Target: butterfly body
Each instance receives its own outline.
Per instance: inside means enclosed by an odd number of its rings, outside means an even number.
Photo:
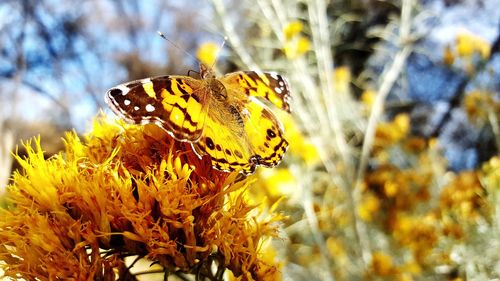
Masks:
[[[200,65],[200,80],[187,76],[162,76],[134,81],[122,84],[110,89],[106,94],[106,102],[116,114],[131,123],[140,124],[155,123],[177,140],[191,143],[194,150],[200,157],[210,155],[213,167],[225,171],[237,170],[247,174],[253,172],[258,165],[272,167],[279,163],[289,144],[283,137],[283,130],[279,121],[265,104],[259,101],[257,97],[264,99],[289,112],[289,88],[283,77],[274,73],[248,72],[232,72],[217,79],[208,67]]]

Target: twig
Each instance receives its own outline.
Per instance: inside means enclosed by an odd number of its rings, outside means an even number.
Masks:
[[[334,89],[332,76],[333,72],[333,56],[331,52],[331,42],[329,36],[328,20],[326,13],[327,9],[324,0],[315,0],[310,3],[308,11],[311,22],[311,28],[313,43],[319,59],[317,61],[318,74],[321,84],[321,89],[320,94],[327,108],[326,112],[337,150],[346,166],[346,167],[350,167],[351,158],[349,152],[350,150],[346,142],[337,112],[337,107],[333,98]]]
[[[401,15],[401,21],[399,37],[402,47],[398,52],[388,70],[383,72],[382,81],[379,90],[371,110],[363,143],[360,160],[355,180],[356,187],[353,193],[354,203],[359,202],[361,197],[361,187],[367,166],[374,140],[377,123],[383,111],[386,98],[400,74],[403,67],[408,57],[412,50],[409,39],[411,23],[411,10],[415,0],[403,0]],[[363,260],[367,263],[370,258],[370,252],[369,241],[362,239]],[[360,233],[366,233],[365,226],[359,222],[356,227]]]
[[[224,30],[225,35],[226,35],[231,46],[242,62],[248,69],[255,70],[259,70],[259,68],[250,55],[243,46],[243,45],[239,37],[236,33],[233,27],[229,22],[227,18],[225,10],[224,5],[221,0],[212,0],[213,5],[215,10],[218,15],[218,17],[221,21],[221,24]]]
[[[311,188],[303,187],[304,193],[303,191],[304,196],[302,201],[305,214],[308,224],[310,228],[313,239],[318,246],[319,251],[322,257],[322,265],[326,270],[323,271],[324,275],[322,280],[333,281],[334,278],[329,269],[329,265],[332,261],[331,257],[327,251],[326,243],[321,233],[320,233],[318,221],[313,205],[312,192]]]

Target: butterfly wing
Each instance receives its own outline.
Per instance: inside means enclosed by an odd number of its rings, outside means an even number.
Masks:
[[[247,173],[253,172],[253,168],[248,164],[252,154],[248,140],[245,134],[243,126],[238,123],[241,118],[232,115],[223,108],[217,107],[212,107],[206,119],[206,126],[204,130],[202,138],[197,142],[192,144],[195,151],[200,155],[210,155],[212,162],[212,166],[217,169],[225,171],[230,171],[241,170]],[[220,117],[225,116],[225,122],[221,122]]]
[[[281,123],[268,107],[255,98],[251,97],[249,102],[247,103],[243,112],[243,116],[245,131],[250,143],[255,164],[267,167],[273,167],[279,163],[287,149],[288,143],[283,136],[283,129]]]
[[[282,76],[274,72],[242,71],[229,73],[220,78],[220,80],[225,86],[233,89],[233,91],[239,92],[239,91],[243,92],[248,96],[260,97],[267,100],[276,106],[290,113],[290,106],[289,104],[291,99],[290,90],[286,79]]]
[[[132,123],[139,124],[155,123],[166,131],[176,139],[182,141],[196,141],[201,137],[208,109],[206,105],[207,101],[207,96],[204,82],[187,76],[160,76],[162,77],[149,78],[130,82],[122,84],[110,89],[106,94],[106,101],[112,110],[119,116]]]
[[[239,94],[228,91],[228,100],[223,102],[213,100],[205,122],[206,126],[202,137],[197,143],[193,143],[194,150],[200,155],[209,155],[215,168],[226,171],[241,171],[246,174],[254,173],[256,166],[272,167],[279,163],[289,143],[283,138],[282,126],[272,112],[263,104],[255,98],[247,99],[235,98]]]

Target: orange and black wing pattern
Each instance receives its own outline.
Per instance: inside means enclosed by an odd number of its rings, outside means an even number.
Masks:
[[[206,90],[203,81],[185,76],[162,76],[160,77],[143,79],[122,84],[110,89],[106,94],[106,101],[113,111],[119,116],[132,123],[139,124],[155,123],[169,133],[176,139],[182,141],[197,141],[201,136],[203,131],[205,118],[207,114],[208,109],[206,105],[207,99]]]

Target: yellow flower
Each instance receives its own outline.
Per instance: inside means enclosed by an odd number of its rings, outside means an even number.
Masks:
[[[345,261],[347,260],[347,255],[345,247],[341,241],[340,240],[333,237],[329,237],[326,242],[326,245],[328,250],[330,254],[338,260]]]
[[[418,264],[412,261],[404,264],[400,267],[402,272],[408,273],[415,276],[416,275],[420,275],[422,271],[422,267]]]
[[[366,90],[362,93],[361,100],[363,103],[367,108],[371,108],[375,100],[376,94],[376,92],[372,90]]]
[[[8,197],[15,207],[0,210],[0,267],[12,278],[48,280],[64,279],[87,280],[115,280],[115,274],[127,274],[123,262],[123,257],[137,255],[154,261],[169,271],[178,271],[213,278],[217,273],[210,270],[215,262],[223,269],[228,269],[241,280],[261,280],[279,274],[277,265],[264,259],[261,253],[263,238],[276,236],[277,223],[282,217],[269,212],[267,216],[259,216],[258,211],[244,200],[243,192],[250,182],[236,173],[227,173],[212,169],[209,157],[198,158],[189,144],[176,141],[155,125],[140,126],[111,123],[102,118],[95,122],[93,131],[82,140],[74,133],[68,133],[65,139],[67,150],[45,161],[39,138],[34,140],[34,149],[28,142],[26,159],[17,158],[24,171],[15,173],[8,189]]]
[[[350,90],[349,91],[350,86],[349,85],[351,81],[351,75],[350,71],[348,67],[339,67],[335,69],[333,76],[334,80],[335,90],[338,93],[347,94],[345,95],[349,94]]]
[[[398,190],[398,184],[395,182],[391,181],[384,183],[384,192],[387,197],[393,197],[397,194]]]
[[[297,58],[303,55],[310,50],[310,41],[305,37],[299,34],[302,32],[304,26],[303,26],[302,22],[298,21],[293,21],[286,25],[283,30],[284,38],[285,39],[284,46],[284,52],[287,57],[293,59]]]
[[[464,231],[462,227],[457,221],[452,219],[448,216],[443,216],[442,221],[442,232],[444,236],[451,237],[457,240],[463,239],[464,235]]]
[[[472,171],[464,171],[454,177],[454,179],[442,189],[440,196],[440,207],[443,212],[451,212],[466,220],[474,221],[479,216],[485,216],[489,208],[486,199],[486,192],[481,183],[478,172]]]
[[[484,164],[482,168],[483,176],[485,182],[485,186],[489,187],[493,193],[494,192],[496,191],[494,190],[500,188],[500,156],[494,156],[496,157],[492,157],[489,161]]]
[[[456,46],[458,55],[462,57],[467,57],[472,55],[474,51],[473,41],[471,38],[470,34],[466,33],[461,33],[457,35],[456,42]]]
[[[358,214],[360,218],[366,221],[372,221],[373,217],[380,207],[380,202],[378,198],[377,197],[370,194],[366,194],[363,199],[362,202],[358,208]]]
[[[410,137],[405,141],[404,146],[405,149],[412,153],[418,153],[422,152],[428,147],[428,143],[427,142],[424,138],[420,137]]]
[[[288,41],[285,42],[284,50],[285,54],[288,58],[293,59],[297,58],[303,55],[310,50],[310,40],[304,37],[300,36]]]
[[[440,146],[439,139],[435,138],[430,138],[429,141],[429,148],[432,150],[436,150],[440,149]]]
[[[446,45],[445,48],[443,56],[443,63],[446,65],[451,66],[454,62],[455,58],[451,47],[448,45]]]
[[[366,192],[370,196],[377,198],[381,210],[367,210],[365,212],[369,217],[374,216],[374,212],[377,211],[377,218],[376,222],[380,223],[386,231],[393,231],[398,221],[397,216],[413,210],[419,203],[428,201],[430,196],[429,192],[429,188],[432,181],[432,171],[411,169],[402,170],[392,165],[387,164],[380,166],[376,169],[367,173],[365,178]],[[361,206],[365,205],[362,202]]]
[[[211,66],[216,62],[217,56],[219,52],[220,46],[215,43],[211,42],[208,42],[204,43],[198,48],[197,53],[197,58],[203,63],[208,66]]]
[[[478,53],[481,57],[481,58],[485,59],[489,58],[490,54],[490,50],[491,46],[486,40],[469,32],[464,30],[460,32],[457,36],[456,40],[456,44],[457,54],[461,57],[471,57],[474,53]]]
[[[403,274],[399,274],[395,277],[395,281],[413,281],[413,280],[412,276],[408,274],[402,273]]]
[[[485,122],[488,118],[489,113],[488,109],[495,110],[495,106],[500,109],[500,104],[492,98],[492,94],[488,92],[476,90],[469,93],[465,96],[464,101],[464,106],[466,111],[468,115],[471,120]]]
[[[409,116],[406,114],[399,114],[395,117],[394,122],[394,123],[400,132],[404,135],[406,135],[407,134],[409,130],[410,120]]]
[[[397,216],[394,225],[393,236],[398,243],[402,246],[408,247],[411,251],[416,262],[421,265],[425,264],[427,258],[430,254],[435,246],[437,245],[439,236],[438,230],[439,224],[434,215],[432,214],[428,214],[423,216],[417,216],[401,215]]]
[[[406,114],[398,114],[393,121],[389,122],[381,123],[378,126],[376,130],[376,135],[375,145],[380,148],[382,148],[387,146],[392,145],[404,139],[407,135],[409,131],[410,127],[410,117]]]
[[[384,277],[385,276],[389,276],[394,274],[395,270],[391,256],[388,255],[382,252],[375,252],[372,256],[372,260],[371,264],[372,270],[375,275]]]
[[[299,34],[303,29],[303,23],[300,21],[296,20],[289,23],[283,28],[283,32],[285,39],[286,40],[290,40]]]

